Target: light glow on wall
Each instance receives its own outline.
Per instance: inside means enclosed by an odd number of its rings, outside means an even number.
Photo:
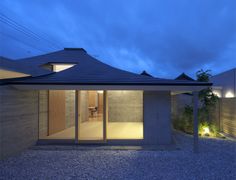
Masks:
[[[221,91],[219,90],[213,90],[213,94],[219,97],[221,97]]]
[[[230,91],[228,91],[225,93],[225,97],[228,98],[233,98],[234,97],[234,93]]]

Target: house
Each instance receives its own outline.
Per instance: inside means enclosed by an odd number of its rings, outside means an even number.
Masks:
[[[219,130],[226,135],[234,137],[236,137],[236,99],[235,95],[236,91],[235,92],[236,86],[236,68],[229,70],[215,75],[210,78],[210,82],[214,83],[213,84],[212,88],[213,92],[214,93],[219,97],[219,101],[217,102],[215,107],[213,111],[210,113],[209,120],[214,123]],[[187,105],[192,105],[192,95],[188,93],[183,93],[181,94],[177,94],[172,96],[172,119],[177,119],[183,113],[184,109]],[[184,80],[193,81],[193,79],[185,74],[183,73],[176,78],[176,80]]]
[[[192,105],[193,102],[192,93],[187,92],[183,92],[181,93],[172,93],[171,99],[172,103],[172,119],[173,121],[177,119],[181,116],[184,111],[184,108],[189,105]],[[196,81],[194,79],[184,73],[181,73],[180,75],[175,78],[175,80],[180,80],[189,82],[193,81],[192,82]]]
[[[18,69],[16,64],[14,61],[4,57],[0,57],[0,79],[13,78],[24,77],[29,76],[31,75],[23,73],[20,69]]]
[[[214,84],[213,89],[216,94],[220,97],[227,98],[232,98],[236,97],[236,68],[233,68],[233,69],[217,74],[211,77],[211,82]]]
[[[17,78],[30,76],[34,77],[36,76],[45,75],[51,73],[50,71],[46,70],[36,66],[31,66],[27,64],[22,64],[21,62],[13,60],[3,57],[0,56],[0,80],[2,79]]]
[[[236,137],[236,68],[233,68],[233,69],[217,74],[211,77],[210,81],[214,84],[212,88],[214,93],[218,96],[220,100],[216,110],[217,114],[216,119],[218,119],[219,125],[220,130],[224,133],[231,136]]]
[[[152,77],[154,77],[148,73],[144,70],[144,71],[141,72],[143,73],[139,73],[142,75]]]
[[[152,77],[133,73],[118,69],[103,63],[92,57],[83,48],[66,48],[63,50],[38,56],[17,60],[13,64],[15,72],[19,72],[27,74],[25,77],[10,78],[6,78],[1,81],[0,89],[1,107],[0,115],[1,131],[1,158],[5,157],[18,152],[36,143],[41,144],[53,144],[68,143],[77,144],[90,143],[129,145],[167,145],[173,143],[171,123],[171,94],[185,92],[193,92],[195,103],[194,109],[195,135],[195,147],[197,150],[197,92],[211,85],[210,83],[180,80],[171,80]]]

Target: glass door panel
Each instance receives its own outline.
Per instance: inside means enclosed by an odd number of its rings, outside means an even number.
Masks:
[[[79,92],[79,121],[78,128],[79,140],[103,140],[103,91],[86,91],[84,90]]]

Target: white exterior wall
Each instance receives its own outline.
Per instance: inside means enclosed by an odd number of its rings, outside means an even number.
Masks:
[[[231,70],[230,70],[219,74],[212,77],[211,76],[211,81],[213,84],[213,89],[215,89],[214,86],[219,87],[223,88],[222,89],[221,93],[221,97],[229,97],[231,96],[236,97],[236,68]]]

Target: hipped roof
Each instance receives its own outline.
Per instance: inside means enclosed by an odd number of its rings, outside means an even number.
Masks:
[[[84,49],[79,48],[66,48],[63,50],[47,54],[24,59],[19,60],[19,63],[27,65],[33,67],[39,67],[45,64],[50,63],[72,63],[76,65],[71,68],[58,72],[54,72],[50,74],[46,73],[37,77],[23,78],[8,82],[8,83],[13,84],[28,84],[59,85],[175,85],[180,86],[184,85],[203,86],[208,86],[212,84],[208,83],[191,81],[176,80],[164,79],[146,76],[141,75],[118,69],[104,63],[94,58],[87,53]]]
[[[181,74],[177,77],[176,76],[175,80],[184,80],[189,81],[193,81],[195,80],[184,73],[183,73]]]

